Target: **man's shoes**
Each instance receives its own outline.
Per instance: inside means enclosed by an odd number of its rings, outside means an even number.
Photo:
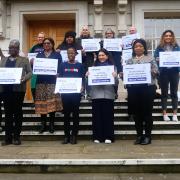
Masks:
[[[77,141],[76,136],[71,136],[70,141],[71,144],[77,144]]]
[[[140,144],[141,144],[142,140],[143,142],[143,137],[142,136],[138,136],[135,141],[134,143],[135,145]]]
[[[142,145],[146,145],[151,144],[151,138],[147,137],[145,137],[140,144]]]
[[[20,138],[16,138],[18,139],[14,139],[13,144],[16,145],[21,145],[21,141]]]
[[[65,137],[62,143],[62,144],[66,144],[70,143],[70,138],[69,137]]]
[[[12,144],[12,140],[4,140],[3,142],[2,140],[1,146],[5,146],[10,145]]]

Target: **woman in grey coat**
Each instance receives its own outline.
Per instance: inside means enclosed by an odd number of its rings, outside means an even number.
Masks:
[[[110,143],[114,141],[114,104],[115,94],[114,85],[96,85],[91,87],[92,108],[92,118],[93,116],[92,123],[93,135],[93,139],[95,143],[105,142],[106,143]],[[97,59],[94,63],[94,66],[106,66],[113,65],[113,63],[110,59],[109,53],[106,49],[102,49],[98,52],[98,56]],[[116,77],[118,73],[114,72],[113,72],[112,76]],[[86,74],[89,75],[89,73]]]

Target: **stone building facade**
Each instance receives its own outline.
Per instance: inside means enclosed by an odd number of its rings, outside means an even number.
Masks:
[[[7,50],[9,41],[14,38],[19,39],[21,43],[21,49],[26,52],[35,42],[38,31],[44,31],[49,36],[51,36],[55,39],[56,45],[61,42],[65,31],[70,30],[75,30],[77,33],[77,37],[80,33],[82,25],[88,25],[90,29],[92,36],[99,37],[103,37],[105,31],[109,26],[115,31],[117,36],[120,37],[128,32],[128,27],[132,26],[136,26],[140,36],[147,39],[149,43],[149,47],[152,51],[156,45],[163,30],[167,29],[173,29],[175,32],[178,39],[180,36],[180,0],[100,0],[24,0],[0,0],[0,46],[4,52]]]

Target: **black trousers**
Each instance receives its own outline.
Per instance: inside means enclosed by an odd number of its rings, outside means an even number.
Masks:
[[[114,141],[114,100],[108,99],[93,99],[92,102],[92,124],[93,136],[93,140],[100,140],[98,141],[103,142],[107,139]]]
[[[78,135],[79,125],[79,109],[81,97],[81,94],[75,93],[71,93],[73,94],[63,94],[61,95],[62,99],[63,106],[64,118],[64,133],[66,137],[69,137],[71,135],[76,136]],[[71,127],[70,123],[72,119],[73,124]],[[72,117],[70,116],[71,114],[72,112]]]
[[[12,140],[13,135],[14,137],[14,139],[16,139],[20,137],[21,130],[22,128],[23,114],[22,107],[25,94],[25,92],[5,92],[3,95],[4,106],[5,116],[5,139],[8,140]]]
[[[179,77],[179,72],[177,71],[172,70],[174,69],[167,69],[167,70],[160,73],[160,80],[162,96],[161,95],[162,99],[162,109],[165,110],[167,109],[167,105],[168,91],[169,83],[170,85],[170,93],[172,101],[172,106],[173,110],[177,110],[178,102],[178,98],[177,93],[178,89]]]
[[[129,100],[132,106],[133,106],[132,113],[134,114],[135,126],[137,134],[137,136],[143,136],[143,130],[145,130],[145,136],[147,137],[151,137],[151,133],[153,125],[152,112],[153,106],[153,102],[155,95],[155,87],[154,85],[150,86],[146,85],[139,85],[137,86],[129,87],[128,102]]]
[[[2,108],[3,95],[4,94],[0,93],[0,125],[1,127],[2,119],[2,111],[1,106]]]
[[[134,110],[133,109],[133,105],[134,105],[132,101],[131,103],[131,99],[129,102],[129,96],[132,96],[130,95],[131,93],[131,87],[127,87],[127,95],[128,99],[127,103],[128,107],[128,115],[133,115]]]

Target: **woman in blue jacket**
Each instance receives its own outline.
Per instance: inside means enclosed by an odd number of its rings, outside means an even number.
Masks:
[[[177,93],[178,89],[179,77],[179,68],[177,67],[159,67],[160,74],[159,81],[162,93],[162,100],[163,120],[166,121],[170,121],[170,119],[167,114],[167,107],[168,89],[170,83],[170,93],[172,101],[173,114],[172,119],[174,121],[178,121],[177,114],[178,98]],[[174,32],[170,30],[167,30],[163,32],[163,33],[160,40],[160,43],[156,49],[154,55],[157,61],[159,61],[159,56],[160,52],[176,51],[180,51],[180,48],[176,41],[175,37]]]

